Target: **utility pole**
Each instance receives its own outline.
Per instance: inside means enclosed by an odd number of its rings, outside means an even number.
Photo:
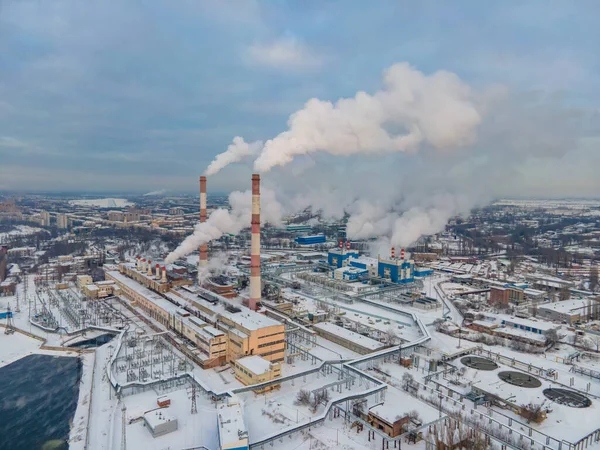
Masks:
[[[121,446],[121,450],[126,450],[126,407],[124,402],[123,401],[122,412],[122,427]]]
[[[5,335],[13,334],[15,330],[14,328],[14,324],[10,307],[10,305],[7,305],[7,310],[6,314],[7,320],[5,331]]]

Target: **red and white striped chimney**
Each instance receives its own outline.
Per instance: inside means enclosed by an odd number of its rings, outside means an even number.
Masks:
[[[405,258],[405,250],[403,247],[401,250],[401,260],[404,260]]]
[[[207,214],[206,207],[207,209],[206,195],[206,176],[200,176],[200,223],[206,222],[207,218]],[[199,251],[200,252],[199,263],[200,266],[206,266],[208,263],[208,246],[206,242],[200,246]]]
[[[346,244],[346,248],[349,252],[351,248],[351,245],[350,241],[347,241]]]
[[[394,259],[395,257],[395,249],[393,246],[391,249],[391,258]]]
[[[261,299],[261,287],[260,264],[260,174],[252,174],[252,207],[251,230],[251,253],[250,276],[250,295],[248,307],[256,311],[258,303]]]

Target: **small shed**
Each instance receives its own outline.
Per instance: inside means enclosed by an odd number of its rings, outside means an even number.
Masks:
[[[143,417],[146,425],[154,438],[176,431],[178,428],[178,424],[177,419],[173,417],[163,409],[156,409],[145,413]]]

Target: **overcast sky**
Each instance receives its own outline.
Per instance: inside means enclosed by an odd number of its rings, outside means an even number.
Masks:
[[[288,116],[313,97],[334,101],[361,91],[372,92],[380,88],[382,71],[396,62],[407,62],[426,74],[441,70],[452,71],[476,90],[502,85],[515,100],[534,95],[548,101],[551,119],[540,120],[534,129],[540,136],[557,129],[555,121],[567,115],[583,122],[568,139],[558,139],[561,147],[554,155],[536,154],[521,165],[518,177],[501,192],[508,195],[559,196],[600,196],[600,150],[598,132],[600,97],[600,3],[596,1],[400,1],[324,0],[266,1],[238,0],[116,1],[0,0],[0,190],[75,190],[196,191],[197,179],[216,154],[224,151],[235,135],[243,136],[247,141],[268,139],[285,130]],[[210,180],[213,191],[248,187],[250,163],[230,166]],[[377,172],[377,162],[369,161],[370,170]],[[301,173],[310,178],[310,166]],[[526,123],[527,113],[518,118]]]

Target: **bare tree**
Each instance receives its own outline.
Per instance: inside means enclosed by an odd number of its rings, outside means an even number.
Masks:
[[[436,331],[440,331],[442,327],[443,322],[444,324],[444,319],[438,318],[433,321],[433,325],[435,326]]]
[[[296,399],[294,403],[298,405],[308,406],[311,402],[311,393],[307,390],[301,389],[297,394],[297,395]]]
[[[540,404],[531,403],[521,406],[521,416],[526,419],[528,423],[532,422],[540,423],[546,418],[546,414],[544,406],[545,401]]]
[[[385,332],[384,337],[384,343],[389,346],[392,346],[397,344],[399,340],[398,336],[393,328],[389,327]]]
[[[414,382],[414,377],[409,373],[404,373],[402,376],[402,384],[405,391],[408,391],[409,386],[413,386],[412,385]]]
[[[600,335],[590,335],[589,340],[590,338],[591,343],[595,346],[596,350],[596,352],[599,352],[600,350]]]
[[[554,345],[558,343],[565,336],[559,334],[558,329],[549,329],[545,334],[546,341],[546,345]]]

